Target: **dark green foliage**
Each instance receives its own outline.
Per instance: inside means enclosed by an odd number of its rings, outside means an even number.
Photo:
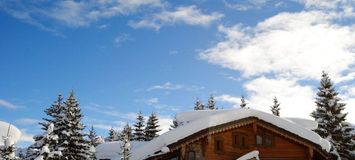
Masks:
[[[240,107],[243,108],[245,108],[247,104],[245,100],[244,96],[242,96],[241,99]]]
[[[330,141],[332,145],[332,149],[331,153],[333,158],[337,158],[339,154],[342,159],[350,159],[349,149],[351,149],[346,142],[349,138],[349,130],[344,128],[348,127],[344,123],[346,119],[347,113],[342,113],[345,108],[345,104],[340,102],[342,100],[338,97],[338,93],[336,92],[332,82],[327,73],[323,72],[322,74],[322,78],[320,82],[320,86],[318,88],[317,97],[315,102],[316,104],[316,110],[311,113],[311,115],[318,123],[318,128],[314,131],[322,137]]]
[[[204,110],[205,107],[204,106],[202,102],[197,98],[195,103],[194,110]]]
[[[271,108],[271,111],[274,115],[279,116],[280,116],[280,106],[279,108],[280,104],[281,103],[279,103],[277,98],[275,96],[273,100],[273,105],[269,108]]]
[[[139,141],[145,141],[144,126],[145,128],[144,122],[145,124],[144,116],[143,118],[142,112],[139,112],[136,119],[136,123],[134,125],[134,140]]]
[[[145,130],[145,140],[148,141],[149,141],[155,138],[156,137],[158,137],[158,132],[160,131],[159,127],[160,127],[158,124],[158,119],[155,113],[152,113],[149,117],[147,121],[146,127]]]
[[[216,104],[216,100],[215,102],[214,97],[215,96],[211,95],[208,100],[207,109],[213,110],[217,109]]]
[[[131,142],[133,139],[133,134],[131,126],[127,123],[126,124],[123,129],[121,133],[121,140],[125,139],[124,138],[123,136],[127,136],[127,137]]]

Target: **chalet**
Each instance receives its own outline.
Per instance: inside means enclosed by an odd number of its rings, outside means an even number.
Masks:
[[[132,149],[131,159],[134,160],[234,160],[250,159],[273,160],[305,160],[313,159],[318,160],[329,159],[330,143],[311,130],[318,126],[314,121],[294,118],[283,118],[264,112],[252,109],[230,109],[228,110],[207,110],[195,111],[178,114],[176,119],[182,125],[161,135],[153,140]]]

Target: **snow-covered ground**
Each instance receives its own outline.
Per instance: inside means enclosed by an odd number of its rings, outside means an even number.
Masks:
[[[114,141],[112,142],[106,142],[101,144],[96,147],[96,155],[97,159],[104,159],[117,160],[121,160],[121,154],[120,156],[122,142],[120,141]],[[134,153],[134,151],[143,146],[145,146],[143,145],[149,142],[143,141],[132,141],[131,144],[131,152]]]

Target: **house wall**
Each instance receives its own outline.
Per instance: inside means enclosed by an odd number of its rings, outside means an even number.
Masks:
[[[206,145],[204,152],[204,158],[207,160],[217,159],[220,160],[229,160],[236,159],[253,150],[258,150],[260,159],[279,159],[277,158],[284,159],[307,159],[307,152],[306,147],[291,141],[287,139],[272,133],[272,132],[258,127],[256,132],[261,134],[266,133],[272,136],[273,140],[273,145],[269,147],[262,147],[264,146],[256,147],[256,137],[254,134],[253,125],[249,125],[237,129],[212,135],[208,137],[208,142]],[[233,132],[241,133],[247,135],[245,143],[246,147],[245,148],[233,147]],[[215,148],[216,138],[217,140],[220,136],[223,140],[223,148],[221,152],[216,152]]]

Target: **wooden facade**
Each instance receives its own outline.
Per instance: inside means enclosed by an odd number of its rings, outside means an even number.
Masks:
[[[168,153],[148,158],[150,160],[234,160],[253,150],[258,150],[260,159],[263,160],[309,160],[313,159],[318,160],[328,159],[328,153],[322,150],[320,146],[285,130],[257,118],[250,117],[248,118],[209,128],[189,136],[173,144],[169,145],[170,151]]]

